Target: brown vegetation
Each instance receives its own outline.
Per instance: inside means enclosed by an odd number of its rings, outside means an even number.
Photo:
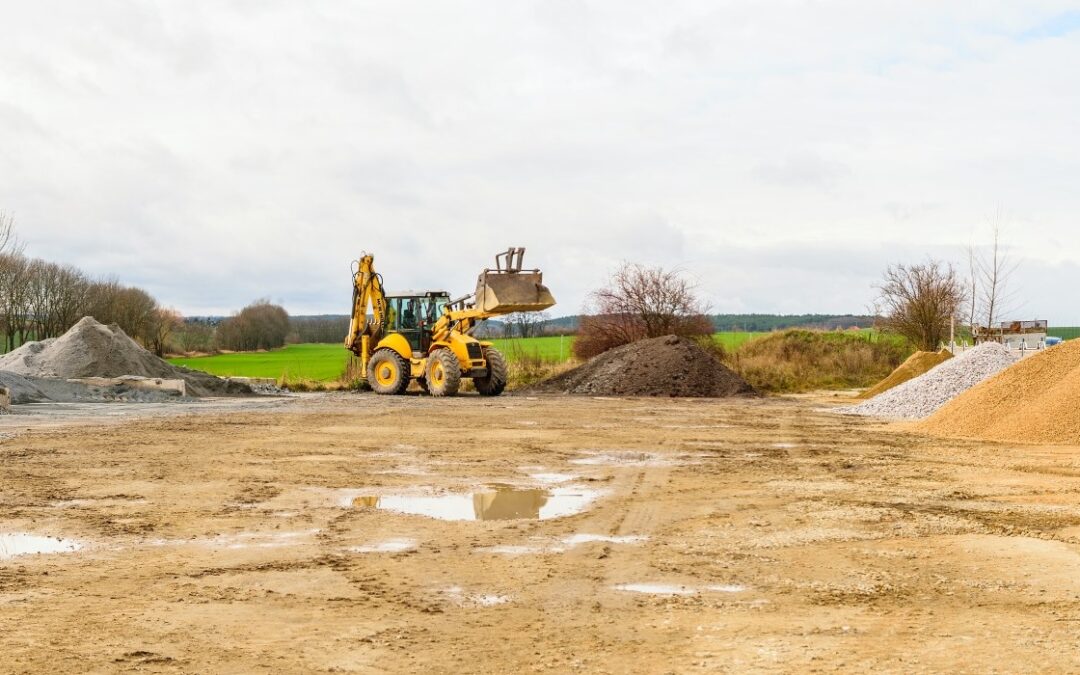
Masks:
[[[898,340],[859,333],[789,330],[754,339],[744,344],[730,356],[729,361],[734,370],[759,391],[778,392],[799,392],[826,389],[844,389],[870,386],[889,375],[910,353],[910,349]]]
[[[926,263],[911,265],[898,264],[888,267],[879,288],[878,311],[883,317],[883,327],[907,338],[921,351],[934,351],[949,337],[950,325],[965,299],[965,288],[952,265],[929,259]]]
[[[642,339],[673,335],[691,337],[712,334],[713,327],[706,314],[706,306],[696,295],[694,286],[677,271],[625,262],[612,276],[606,286],[593,292],[590,297],[593,311],[587,316],[582,317],[577,339],[574,344],[574,354],[583,359],[593,357],[610,349]]]

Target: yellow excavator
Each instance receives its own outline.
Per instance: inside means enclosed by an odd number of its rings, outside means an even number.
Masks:
[[[375,273],[373,255],[365,253],[354,263],[352,317],[345,347],[359,357],[363,374],[373,390],[381,394],[403,394],[414,378],[423,390],[434,396],[452,396],[458,393],[462,379],[472,379],[475,388],[481,395],[496,396],[502,393],[507,383],[507,365],[504,357],[492,344],[473,337],[472,333],[485,319],[516,312],[541,311],[555,305],[555,300],[543,281],[540,269],[522,270],[525,248],[511,248],[496,256],[496,267],[484,269],[479,275],[475,292],[454,300],[444,291],[385,293],[381,275]]]

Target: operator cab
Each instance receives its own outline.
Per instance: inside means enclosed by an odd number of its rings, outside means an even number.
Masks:
[[[404,291],[387,295],[387,327],[389,331],[399,333],[407,339],[414,353],[426,354],[431,344],[432,328],[451,300],[447,291]]]

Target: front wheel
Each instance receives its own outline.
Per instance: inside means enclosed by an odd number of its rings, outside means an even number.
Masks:
[[[487,364],[487,376],[473,378],[474,385],[479,394],[487,396],[498,396],[504,391],[508,378],[508,369],[505,359],[499,350],[493,347],[483,347],[483,354]]]
[[[426,378],[428,390],[431,395],[437,397],[457,395],[460,386],[461,374],[460,365],[456,356],[449,349],[441,348],[431,353],[428,359]]]
[[[368,368],[367,380],[373,390],[380,394],[401,394],[405,392],[410,379],[408,364],[397,352],[385,348],[376,351],[371,358]]]

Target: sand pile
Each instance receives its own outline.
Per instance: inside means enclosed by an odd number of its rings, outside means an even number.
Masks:
[[[607,351],[576,368],[539,384],[532,390],[576,394],[679,397],[724,397],[755,394],[754,389],[740,377],[721,363],[711,354],[691,340],[674,336],[666,336],[636,342]]]
[[[986,343],[948,360],[929,371],[891,389],[861,404],[837,410],[842,413],[908,419],[923,419],[960,394],[1016,362],[1017,357],[1005,347],[996,343]]]
[[[856,397],[865,400],[870,399],[882,393],[929,371],[953,356],[946,348],[938,352],[917,351],[888,376]]]
[[[1080,339],[1065,342],[1026,359],[978,385],[950,402],[916,428],[936,435],[979,438],[985,440],[1039,443],[1080,444]]]
[[[72,378],[138,376],[150,378],[183,379],[187,382],[187,393],[192,396],[215,396],[251,394],[252,390],[249,386],[203,373],[173,366],[145,349],[125,334],[119,327],[102,325],[91,317],[85,317],[61,337],[26,344],[0,358],[0,370],[28,377],[65,379]]]

